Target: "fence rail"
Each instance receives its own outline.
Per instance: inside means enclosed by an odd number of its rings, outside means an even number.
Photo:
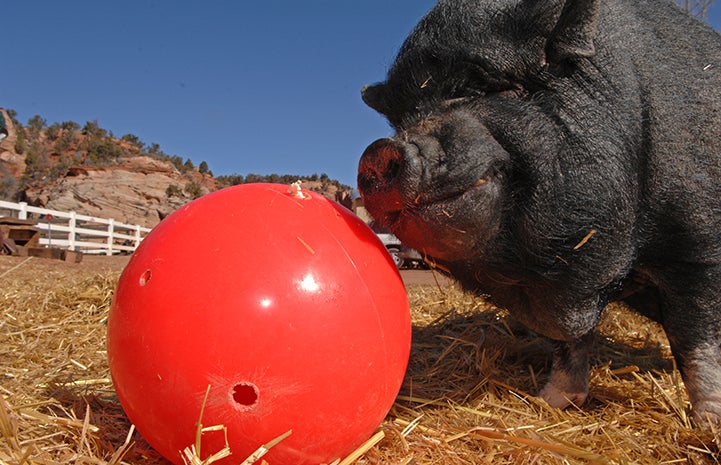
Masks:
[[[84,253],[109,255],[133,252],[151,229],[137,225],[133,225],[117,222],[113,219],[101,218],[78,214],[74,212],[66,212],[30,206],[24,202],[16,203],[4,201],[0,201],[0,216],[12,216],[22,220],[36,221],[36,226],[41,234],[40,245],[64,248],[74,251],[80,251]]]

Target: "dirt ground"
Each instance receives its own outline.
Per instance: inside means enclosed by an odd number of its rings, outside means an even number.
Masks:
[[[24,275],[36,277],[39,272],[45,272],[49,280],[71,277],[80,277],[107,272],[122,271],[130,259],[129,255],[108,256],[98,255],[85,255],[80,263],[71,263],[53,259],[30,257],[4,256],[0,257],[0,278],[11,274],[15,277],[20,278]]]
[[[453,281],[441,273],[431,270],[401,270],[400,273],[404,283],[406,286],[417,285],[429,285],[443,287],[447,286]]]
[[[50,279],[54,278],[58,279],[70,276],[80,277],[107,272],[118,272],[122,271],[130,259],[129,255],[106,256],[102,255],[85,255],[80,263],[69,263],[58,260],[30,257],[0,256],[0,278],[11,273],[15,276],[22,277],[23,273],[37,275],[38,271],[45,272]],[[440,273],[429,270],[401,270],[400,274],[406,286],[419,285],[425,285],[445,287],[452,281]]]

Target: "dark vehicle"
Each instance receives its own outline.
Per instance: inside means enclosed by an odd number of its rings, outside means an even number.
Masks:
[[[422,257],[417,251],[404,245],[396,236],[389,232],[383,233],[376,233],[387,249],[398,269],[413,268],[428,268]]]

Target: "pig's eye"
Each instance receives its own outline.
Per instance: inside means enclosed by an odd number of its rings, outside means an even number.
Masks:
[[[441,106],[444,108],[449,108],[457,105],[461,105],[467,102],[473,98],[471,97],[455,97],[457,98],[453,98],[447,99],[441,102]]]
[[[452,89],[450,95],[453,99],[461,97],[466,98],[479,98],[489,96],[523,96],[525,93],[522,86],[517,78],[506,74],[500,71],[487,62],[479,60],[459,60],[459,69],[456,74],[459,77],[453,81],[455,85]]]
[[[523,98],[528,95],[526,91],[521,85],[512,85],[504,88],[500,86],[497,90],[475,91],[467,92],[466,95],[456,96],[446,99],[441,102],[441,106],[446,109],[449,108],[462,105],[478,99],[489,97],[497,97]]]
[[[528,95],[527,91],[521,86],[515,86],[512,88],[498,91],[492,94],[497,96],[506,97],[513,97],[522,98]]]

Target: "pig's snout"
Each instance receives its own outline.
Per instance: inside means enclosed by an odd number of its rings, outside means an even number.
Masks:
[[[361,192],[365,195],[389,190],[397,183],[404,167],[404,147],[399,143],[391,139],[380,139],[371,144],[365,151],[361,157],[358,170],[358,185]]]
[[[365,196],[382,193],[386,195],[395,191],[407,200],[413,200],[417,193],[422,171],[422,164],[419,147],[415,144],[401,141],[395,139],[387,138],[377,140],[366,149],[360,159],[358,173],[358,183],[361,193]]]
[[[420,163],[417,146],[392,139],[380,139],[370,145],[365,151],[360,159],[358,171],[358,186],[368,211],[379,223],[387,225],[393,216],[404,209],[415,198],[420,172]]]

